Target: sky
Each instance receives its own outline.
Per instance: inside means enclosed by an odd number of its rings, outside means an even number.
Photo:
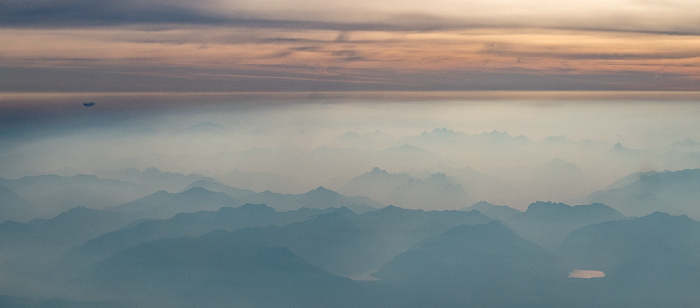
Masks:
[[[431,172],[469,168],[505,179],[556,159],[576,164],[601,187],[633,172],[675,170],[700,167],[698,119],[700,111],[700,12],[695,1],[612,0],[608,1],[438,0],[432,2],[384,0],[327,1],[307,0],[263,1],[59,0],[0,1],[0,177],[12,178],[50,173],[71,174],[136,167],[219,176],[234,169],[268,174],[278,171],[293,179],[276,187],[278,192],[299,193],[325,184],[337,189],[353,177],[378,167],[394,172]],[[514,148],[496,143],[482,151],[447,139],[434,142],[443,133],[470,140],[528,138],[530,145]],[[409,159],[384,160],[383,151],[414,145],[440,157],[415,163]],[[338,142],[349,132],[361,136],[355,144]],[[269,161],[259,162],[256,151],[268,151]],[[246,156],[240,163],[226,157]],[[327,149],[346,149],[340,154]]]
[[[204,1],[0,0],[0,92],[110,92],[195,91],[252,92],[295,91],[451,91],[476,90],[700,90],[700,13],[694,0],[531,1],[517,0],[476,1],[468,0],[404,1],[388,0],[330,1],[302,0],[242,1],[208,0]]]

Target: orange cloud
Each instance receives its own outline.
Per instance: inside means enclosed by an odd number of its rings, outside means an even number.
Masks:
[[[559,30],[531,28],[525,29],[494,28],[490,29],[464,29],[445,31],[350,31],[270,29],[256,29],[216,26],[200,26],[185,28],[143,29],[137,27],[64,29],[55,30],[33,29],[3,29],[3,43],[0,47],[0,64],[11,67],[112,68],[119,67],[152,73],[160,68],[183,68],[183,78],[213,78],[197,71],[206,69],[228,70],[229,77],[301,80],[344,80],[351,83],[375,82],[402,83],[389,74],[437,74],[448,71],[462,71],[499,73],[503,70],[516,70],[524,74],[569,75],[628,73],[674,74],[700,80],[700,36],[641,33]],[[252,70],[269,72],[264,75],[237,72],[237,70]],[[375,70],[383,70],[384,74],[376,75]]]

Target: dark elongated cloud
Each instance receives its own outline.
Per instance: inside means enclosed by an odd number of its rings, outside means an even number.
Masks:
[[[60,0],[56,1],[34,0],[25,1],[1,0],[0,5],[0,25],[14,27],[75,27],[138,24],[215,24],[259,28],[316,29],[343,31],[435,31],[468,28],[519,28],[528,27],[562,29],[679,34],[700,34],[700,25],[696,22],[700,17],[692,1],[675,1],[661,4],[619,0],[603,3],[593,1],[571,6],[556,1],[543,1],[538,5],[523,1],[493,1],[487,4],[475,1],[449,2],[439,1],[428,6],[419,1],[399,2],[392,0],[345,2],[320,3],[316,0],[266,1],[235,1],[215,0],[195,1],[127,0],[123,1],[107,0]]]
[[[136,23],[202,23],[221,22],[223,19],[201,12],[193,7],[180,4],[176,1],[170,2],[147,1],[79,0],[67,0],[51,1],[31,0],[29,1],[1,1],[0,6],[0,23],[7,26],[93,26]]]

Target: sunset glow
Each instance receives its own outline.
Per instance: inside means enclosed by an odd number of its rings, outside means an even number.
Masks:
[[[442,1],[428,6],[420,2],[377,1],[359,4],[342,2],[322,4],[299,0],[252,2],[207,1],[202,4],[145,2],[124,3],[119,9],[106,4],[78,6],[75,12],[51,11],[51,5],[31,1],[7,5],[0,15],[3,42],[0,53],[4,91],[61,91],[54,81],[68,75],[108,74],[100,80],[92,80],[83,90],[116,91],[173,90],[162,84],[172,79],[191,82],[191,91],[372,90],[700,90],[700,29],[691,2],[642,3],[635,1],[575,4],[498,1],[487,5],[469,1]],[[157,81],[145,86],[126,82],[117,87],[109,85],[125,76],[140,76]],[[67,88],[78,87],[66,81]],[[37,10],[45,5],[49,11]]]

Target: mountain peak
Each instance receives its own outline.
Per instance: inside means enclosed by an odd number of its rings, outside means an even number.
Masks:
[[[625,152],[629,150],[623,146],[620,142],[617,142],[611,149],[610,151],[613,152]]]
[[[199,186],[195,186],[181,193],[182,194],[187,195],[194,194],[198,194],[215,193],[205,188]]]
[[[432,174],[427,178],[425,179],[428,181],[440,181],[442,182],[449,181],[446,174],[441,172],[437,172]]]
[[[247,203],[243,205],[242,205],[237,208],[229,207],[222,207],[219,211],[235,209],[245,210],[249,210],[253,211],[257,210],[273,212],[277,212],[274,208],[270,207],[263,203],[257,204]]]
[[[369,173],[369,174],[380,175],[388,175],[389,173],[385,170],[378,167],[374,167]]]
[[[537,201],[529,205],[525,213],[534,213],[546,211],[548,212],[566,210],[572,207],[564,203],[560,203],[548,201],[548,202],[541,201]]]
[[[158,169],[154,167],[148,167],[142,171],[143,174],[149,176],[147,175],[153,176],[162,174],[163,172]]]
[[[308,192],[308,193],[317,194],[327,194],[334,195],[338,195],[340,194],[336,192],[328,189],[322,186],[319,186],[319,187],[315,189]]]
[[[471,205],[469,208],[484,207],[489,207],[496,206],[496,205],[486,201],[481,201],[477,202]]]
[[[697,222],[686,215],[678,215],[678,216],[659,211],[656,211],[648,215],[638,219],[643,220],[658,222],[671,223],[673,224],[682,223]]]

